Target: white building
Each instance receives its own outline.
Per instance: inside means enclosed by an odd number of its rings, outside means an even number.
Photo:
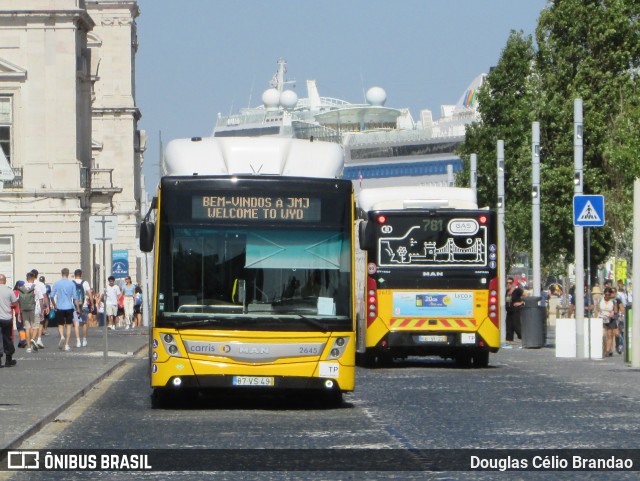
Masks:
[[[89,236],[89,216],[97,214],[118,216],[117,240],[112,249],[128,250],[129,274],[136,280],[137,229],[141,191],[141,169],[144,137],[136,127],[141,114],[135,105],[135,56],[137,48],[136,20],[139,10],[136,1],[34,0],[3,0],[0,6],[0,144],[15,175],[0,192],[0,271],[7,276],[9,284],[24,278],[27,271],[35,267],[51,282],[57,280],[63,267],[83,269],[85,278],[94,283],[101,278],[102,246],[91,244]],[[111,272],[111,247],[107,246],[107,275]]]

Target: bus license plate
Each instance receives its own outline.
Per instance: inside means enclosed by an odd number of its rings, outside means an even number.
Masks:
[[[427,343],[447,343],[448,339],[446,335],[419,335],[418,338],[418,342]]]
[[[259,387],[267,387],[274,386],[274,377],[248,376],[233,376],[233,385],[236,386]]]

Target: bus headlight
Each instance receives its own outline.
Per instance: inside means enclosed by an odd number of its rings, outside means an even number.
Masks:
[[[343,337],[339,337],[334,340],[333,345],[327,358],[328,359],[339,359],[343,354],[345,350],[348,343],[348,338]]]
[[[182,357],[180,350],[178,346],[178,342],[174,336],[170,333],[161,334],[162,343],[165,350],[170,356],[175,357]]]

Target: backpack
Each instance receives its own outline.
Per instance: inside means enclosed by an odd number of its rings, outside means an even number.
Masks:
[[[85,297],[85,293],[84,289],[83,282],[78,283],[74,280],[76,295],[75,297],[78,299],[80,306],[84,306]]]
[[[19,292],[19,301],[21,310],[26,311],[35,311],[36,304],[35,295],[35,284],[31,288],[27,288],[23,286],[18,288]]]

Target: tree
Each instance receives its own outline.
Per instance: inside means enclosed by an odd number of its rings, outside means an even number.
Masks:
[[[470,153],[478,153],[478,201],[479,205],[496,206],[497,163],[496,158],[497,140],[505,140],[505,224],[507,269],[512,264],[517,254],[529,248],[531,235],[530,211],[531,155],[527,137],[521,134],[525,131],[530,132],[532,119],[532,104],[535,98],[534,83],[529,80],[534,54],[532,37],[512,30],[497,66],[489,73],[478,94],[479,110],[482,120],[467,127],[465,139],[458,151],[467,167]],[[468,185],[468,167],[458,175],[457,185]]]
[[[584,122],[584,193],[605,194],[607,209],[607,227],[592,230],[592,255],[595,262],[601,262],[612,253],[612,239],[622,224],[618,206],[629,184],[620,183],[626,166],[607,164],[604,155],[612,127],[622,111],[620,97],[628,98],[634,88],[633,72],[638,68],[640,57],[640,38],[639,34],[640,2],[628,0],[560,0],[541,12],[536,33],[538,51],[536,57],[536,74],[539,79],[541,96],[536,105],[536,113],[541,123],[542,161],[545,167],[541,174],[541,186],[544,198],[556,199],[555,206],[543,210],[541,221],[545,228],[552,227],[565,234],[544,240],[542,251],[547,262],[556,263],[559,256],[573,260],[572,212],[570,199],[573,194],[573,103],[575,98],[583,98]]]
[[[505,231],[507,239],[507,257],[511,259],[516,251],[528,251],[530,244],[531,122],[539,120],[541,128],[541,244],[543,267],[557,266],[573,260],[573,147],[574,98],[582,98],[584,115],[584,194],[605,194],[607,227],[592,230],[592,262],[599,263],[612,254],[614,247],[624,250],[631,213],[630,204],[633,178],[640,175],[638,136],[640,116],[637,86],[640,69],[640,3],[636,0],[556,0],[541,12],[536,31],[536,47],[520,33],[512,32],[496,68],[491,71],[479,94],[481,121],[468,127],[465,141],[458,151],[467,165],[470,152],[478,155],[478,198],[484,204],[495,205],[496,140],[505,140],[506,188]],[[467,174],[459,176],[460,185],[469,181]]]

